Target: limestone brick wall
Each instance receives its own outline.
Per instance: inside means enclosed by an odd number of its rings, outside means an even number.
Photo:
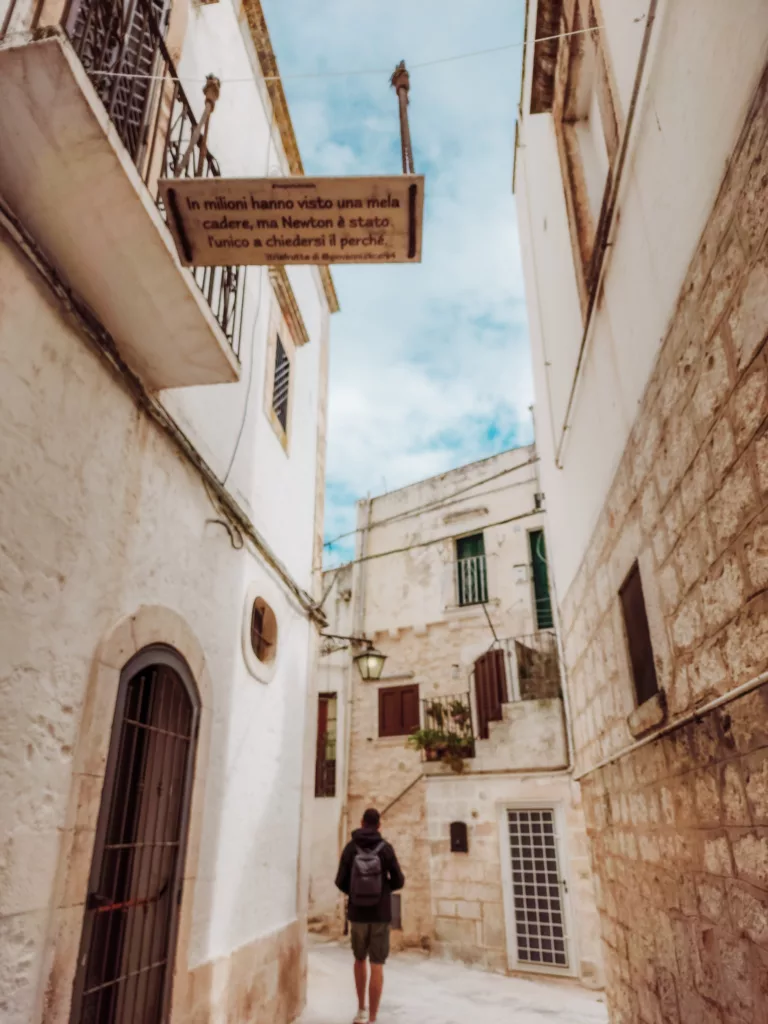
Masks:
[[[599,921],[596,908],[579,787],[572,783],[566,772],[562,774],[431,777],[426,788],[430,845],[435,951],[445,956],[470,962],[497,971],[520,969],[516,956],[514,918],[510,889],[511,869],[506,837],[506,810],[511,807],[529,806],[553,807],[564,828],[558,847],[561,870],[567,881],[567,905],[569,967],[584,983],[596,987],[602,983]],[[468,826],[468,853],[451,853],[449,831],[452,821],[464,821]]]
[[[666,724],[759,675],[768,664],[768,382],[765,343],[768,326],[768,76],[764,75],[695,254],[615,478],[580,569],[563,601],[562,614],[576,746],[598,887],[614,1022],[755,1022],[765,1020],[768,941],[768,806],[766,802],[768,705],[764,693],[756,691],[626,755],[621,754],[634,740],[627,718],[635,708],[617,592],[635,558],[639,561],[660,685],[666,694]],[[617,762],[596,769],[608,757]]]
[[[388,654],[384,680],[379,684],[363,683],[355,673],[353,677],[349,790],[348,799],[350,827],[357,827],[363,811],[369,804],[383,809],[423,772],[420,753],[406,746],[406,737],[379,738],[378,691],[380,687],[418,682],[421,697],[467,692],[469,688],[468,671],[475,658],[489,646],[491,638],[487,625],[474,609],[456,624],[443,623],[418,630],[404,630],[376,636],[375,643]],[[406,888],[402,895],[403,934],[393,934],[393,941],[407,945],[425,945],[433,931],[429,868],[429,848],[424,784],[422,780],[386,814],[382,828],[384,834],[395,846],[407,880]]]

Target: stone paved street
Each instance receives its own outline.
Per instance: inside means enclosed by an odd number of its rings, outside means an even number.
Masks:
[[[511,978],[479,971],[459,964],[430,959],[415,953],[394,955],[387,964],[383,999],[378,1024],[541,1024],[560,1022],[564,1024],[605,1024],[608,1019],[602,995],[592,993],[570,982]],[[356,1008],[349,950],[334,943],[313,946],[310,955],[308,1005],[300,1024],[351,1024]]]

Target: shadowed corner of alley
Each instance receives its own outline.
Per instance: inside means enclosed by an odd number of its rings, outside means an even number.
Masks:
[[[379,1017],[380,1024],[417,1021],[421,1024],[465,1024],[469,1019],[475,1024],[541,1024],[546,1021],[568,1024],[607,1024],[608,1018],[603,995],[586,990],[573,981],[562,979],[509,977],[483,972],[461,964],[433,959],[415,952],[392,955],[385,969],[385,987]],[[353,1020],[356,1007],[350,950],[339,942],[315,942],[310,946],[308,1004],[299,1024],[347,1024]]]

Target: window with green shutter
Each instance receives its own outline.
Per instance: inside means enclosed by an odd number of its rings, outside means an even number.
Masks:
[[[550,629],[554,625],[549,584],[544,530],[533,530],[528,533],[531,559],[531,567],[533,582],[535,609],[535,616],[537,629]]]

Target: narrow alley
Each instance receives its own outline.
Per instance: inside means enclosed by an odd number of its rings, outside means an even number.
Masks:
[[[416,952],[396,954],[386,966],[384,993],[379,1018],[382,1023],[415,1022],[422,1024],[498,1024],[541,1024],[546,1021],[568,1024],[604,1024],[608,1019],[603,997],[569,981],[553,982],[551,978],[537,980],[486,973],[457,963],[430,959]],[[353,1019],[355,1005],[350,951],[334,942],[314,945],[310,948],[308,1005],[299,1024],[332,1024]]]

